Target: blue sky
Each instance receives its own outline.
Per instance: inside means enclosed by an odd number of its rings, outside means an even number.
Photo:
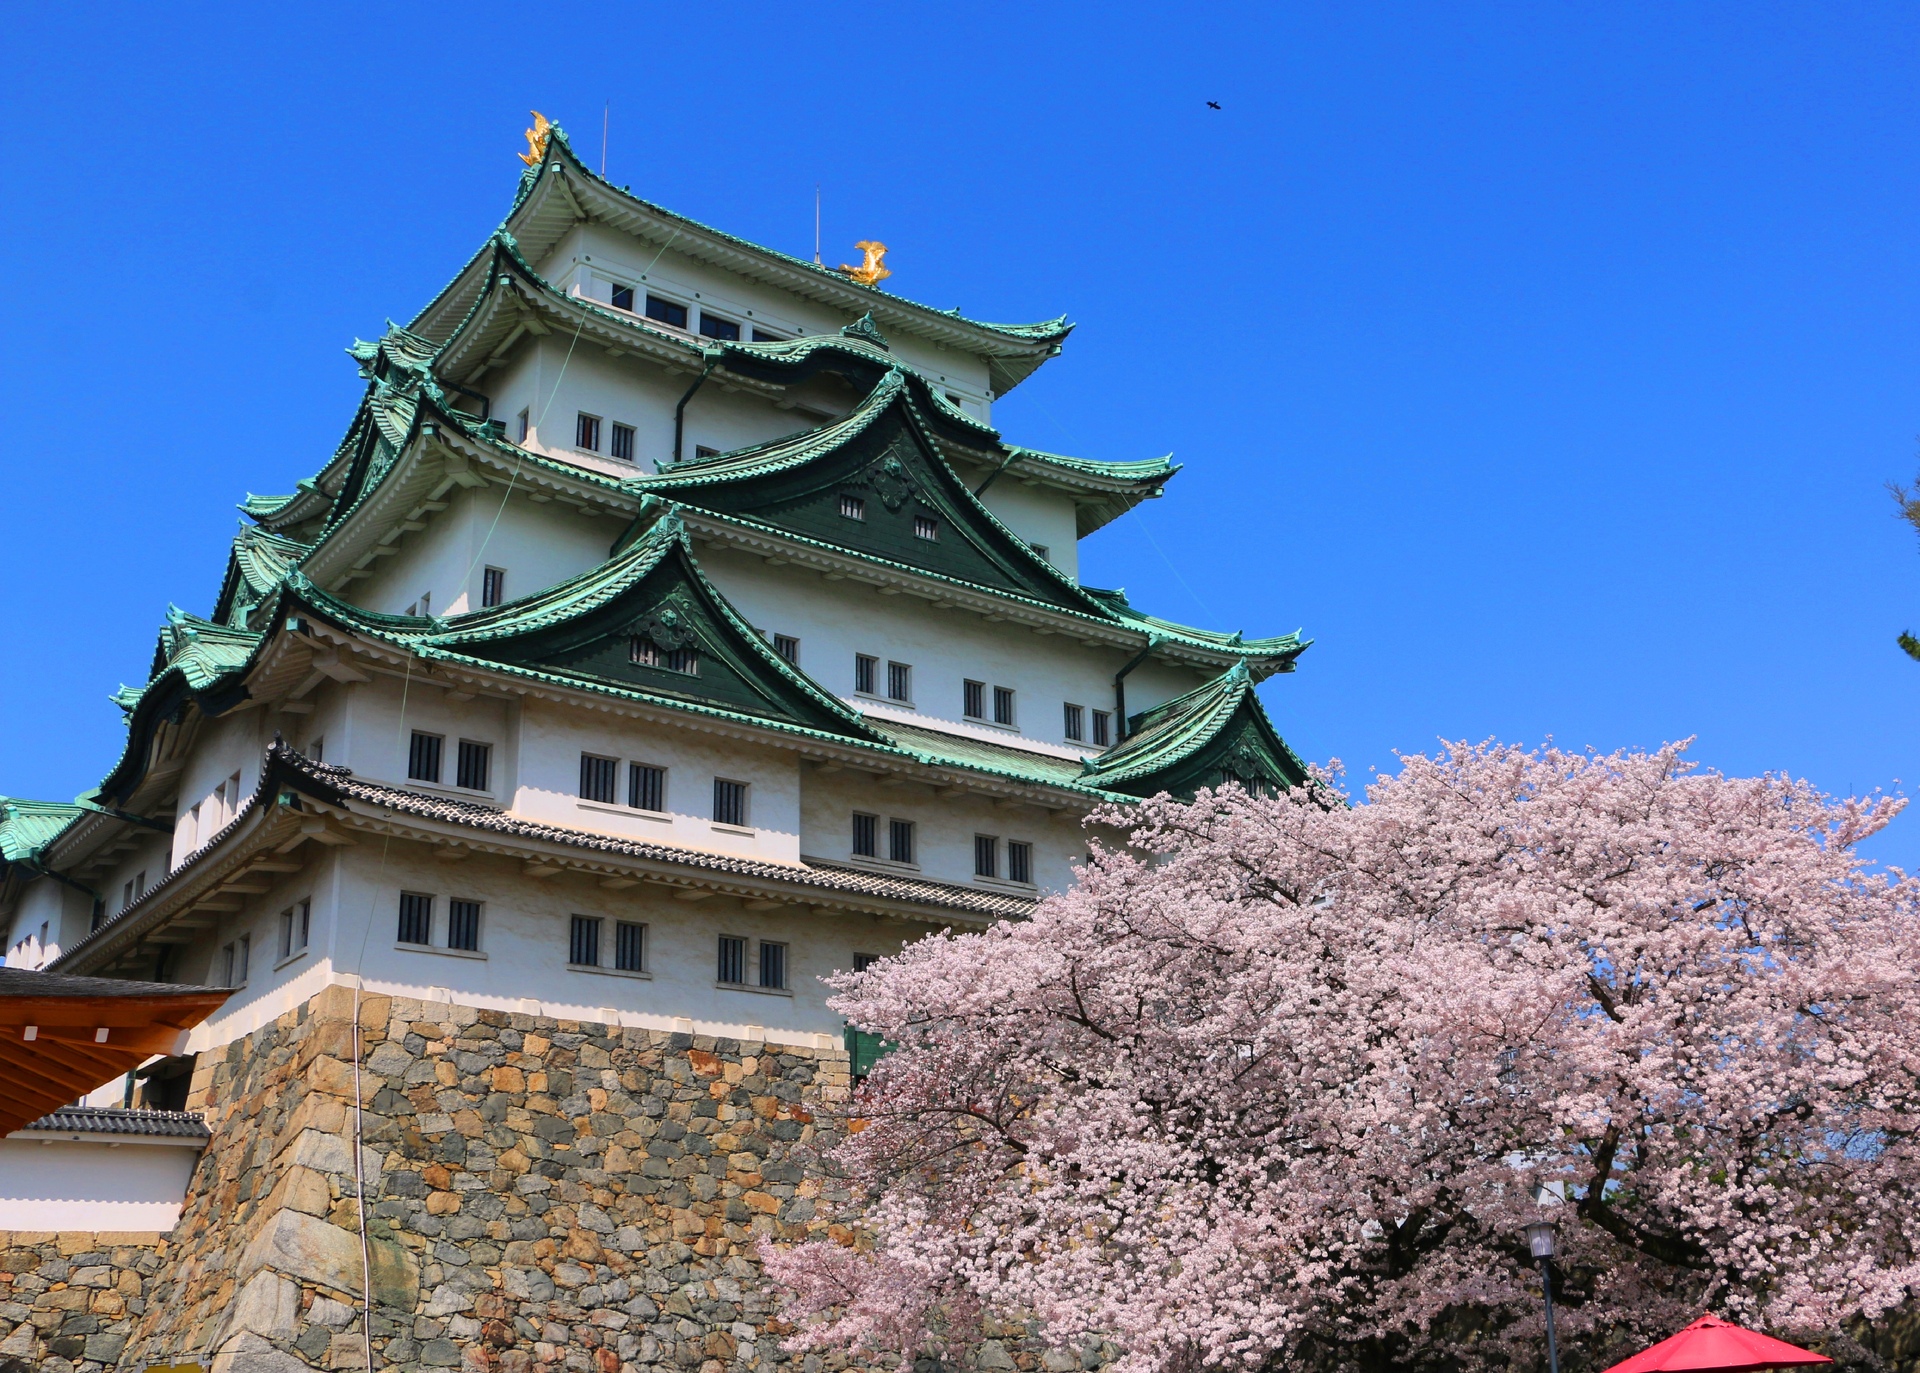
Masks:
[[[39,6],[10,20],[2,221],[15,277],[0,299],[0,390],[8,409],[0,522],[0,793],[66,798],[99,780],[123,738],[108,692],[143,675],[166,603],[209,610],[242,494],[284,490],[323,464],[360,389],[344,345],[418,309],[507,210],[529,108],[559,119],[591,156],[610,100],[609,177],[682,212],[790,252],[810,253],[816,182],[830,261],[881,237],[900,293],[987,319],[1077,319],[1067,351],[995,410],[1011,440],[1107,459],[1173,453],[1188,465],[1166,496],[1087,544],[1083,574],[1169,616],[1260,633],[1304,628],[1317,644],[1264,698],[1303,755],[1342,758],[1356,777],[1447,736],[1618,748],[1695,734],[1700,760],[1735,773],[1783,768],[1836,792],[1915,780],[1920,671],[1892,642],[1920,620],[1920,550],[1882,488],[1920,465],[1919,11],[1900,5],[1289,6],[398,6]],[[1875,844],[1881,858],[1920,867],[1920,811]]]

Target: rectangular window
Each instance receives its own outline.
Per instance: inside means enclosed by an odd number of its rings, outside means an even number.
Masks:
[[[310,932],[310,901],[303,901],[281,912],[280,946],[279,955],[283,959],[303,951],[308,947]]]
[[[704,445],[695,445],[695,459],[702,460],[719,456],[723,451],[715,447]]]
[[[666,650],[645,635],[633,635],[630,641],[630,658],[633,663],[689,675],[698,675],[699,657],[697,649],[689,645]]]
[[[457,754],[456,785],[464,789],[487,791],[489,787],[490,761],[490,744],[460,739]]]
[[[242,985],[248,980],[250,969],[251,935],[241,935],[237,941],[238,951],[238,980]]]
[[[879,961],[882,956],[862,953],[854,953],[853,958],[853,969],[856,973],[865,971]]]
[[[797,637],[779,634],[774,634],[773,639],[774,651],[791,665],[799,667],[800,642]]]
[[[859,694],[873,695],[876,691],[876,675],[878,664],[878,658],[867,655],[855,655],[855,676],[854,691]]]
[[[134,899],[134,882],[130,880],[123,886],[121,909],[124,910],[132,904]]]
[[[971,719],[985,719],[985,683],[967,679],[963,684],[963,717]]]
[[[887,665],[887,694],[890,699],[902,702],[910,702],[912,698],[911,683],[911,665],[890,661]]]
[[[309,757],[316,762],[324,762],[324,751],[325,745],[323,736],[318,736],[310,741],[307,751]]]
[[[1067,740],[1080,741],[1084,739],[1084,707],[1069,703],[1064,705],[1064,735]]]
[[[740,827],[747,826],[747,797],[748,785],[741,782],[716,778],[714,784],[713,819],[715,823]]]
[[[688,306],[649,294],[646,298],[646,312],[647,317],[683,330],[687,327],[689,315]]]
[[[600,918],[577,915],[573,915],[570,920],[569,965],[585,967],[599,967],[600,936],[602,922]]]
[[[411,735],[409,755],[408,775],[410,779],[438,783],[441,777],[443,736],[415,731]]]
[[[1097,746],[1108,746],[1112,741],[1111,712],[1095,710],[1092,714],[1092,742]]]
[[[739,341],[741,337],[741,325],[734,321],[715,316],[703,310],[701,314],[699,331],[703,336],[728,341]]]
[[[486,567],[483,572],[482,599],[482,608],[490,608],[503,604],[504,598],[505,570],[494,567]]]
[[[620,971],[633,972],[644,971],[644,938],[645,926],[640,923],[621,921],[616,923],[615,968]]]
[[[842,517],[854,520],[865,520],[865,503],[862,497],[843,493],[839,500],[839,511]]]
[[[908,820],[890,819],[888,826],[888,844],[889,858],[892,862],[911,864],[914,860],[914,823]]]
[[[1043,561],[1051,562],[1049,546],[1042,544],[1032,544],[1030,546],[1035,554]]]
[[[481,906],[477,901],[457,899],[449,901],[447,948],[466,951],[478,951]]]
[[[432,920],[433,895],[401,892],[399,902],[398,942],[406,944],[426,945],[430,943]]]
[[[744,985],[746,980],[746,941],[743,937],[719,936],[717,981],[727,984]]]
[[[975,876],[992,878],[998,876],[998,857],[999,841],[995,836],[976,835],[974,841]]]
[[[994,723],[1005,726],[1015,725],[1015,693],[1013,689],[997,686],[993,690],[993,717]]]
[[[874,858],[878,856],[877,838],[878,828],[878,816],[855,812],[852,817],[852,853],[856,856]]]
[[[769,332],[756,327],[751,330],[751,342],[762,343],[782,341],[783,336],[776,333]]]
[[[914,519],[914,533],[917,538],[932,541],[937,541],[939,536],[939,525],[938,520],[932,517],[917,514]]]
[[[518,441],[522,444],[527,442],[530,432],[530,409],[524,408],[518,413],[517,422]]]
[[[1010,881],[1021,883],[1032,883],[1032,844],[1015,840],[1007,843],[1007,874]]]
[[[615,283],[611,289],[611,302],[614,307],[625,311],[632,312],[634,308],[635,295],[633,287]]]
[[[615,802],[615,791],[617,783],[618,763],[616,759],[582,753],[580,768],[580,795],[582,799],[610,804]]]
[[[236,964],[236,946],[232,943],[227,943],[222,950],[223,973],[222,980],[223,985],[231,987],[237,985],[235,978]]]
[[[634,443],[635,431],[633,426],[614,422],[610,428],[610,456],[618,460],[632,461],[634,456]]]
[[[599,451],[601,421],[599,417],[582,412],[577,414],[576,446],[581,449],[594,452]]]
[[[633,808],[651,812],[664,812],[664,792],[665,770],[657,766],[631,763],[628,772],[628,805]]]
[[[784,990],[787,985],[787,945],[762,941],[760,945],[759,984],[762,988]]]

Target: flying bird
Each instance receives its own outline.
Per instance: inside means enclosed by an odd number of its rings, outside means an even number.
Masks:
[[[1206,102],[1209,108],[1216,110],[1220,110],[1222,107],[1218,102],[1210,100]]]

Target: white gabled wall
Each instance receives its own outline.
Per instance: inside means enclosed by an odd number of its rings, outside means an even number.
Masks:
[[[49,1131],[0,1137],[0,1231],[167,1232],[176,1224],[191,1176],[201,1154],[202,1141],[144,1137],[52,1136]]]

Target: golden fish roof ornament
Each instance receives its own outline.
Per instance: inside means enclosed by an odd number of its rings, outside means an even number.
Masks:
[[[888,250],[886,244],[876,241],[859,241],[854,246],[865,255],[862,264],[858,266],[843,264],[837,269],[861,285],[872,286],[893,274],[881,262]]]
[[[549,142],[552,123],[538,111],[529,111],[534,121],[533,127],[525,131],[525,137],[529,146],[529,151],[518,155],[525,165],[530,167],[537,166],[544,157]]]

